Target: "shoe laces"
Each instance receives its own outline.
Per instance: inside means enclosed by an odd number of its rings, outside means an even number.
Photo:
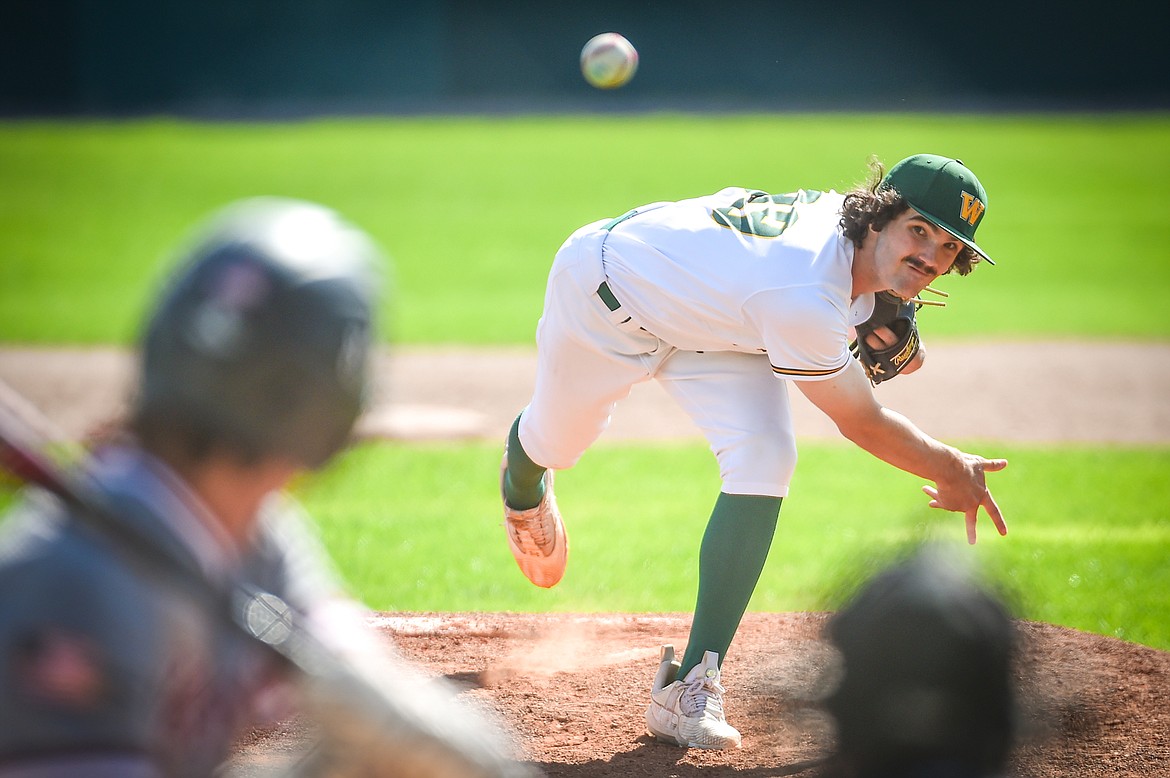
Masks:
[[[512,526],[514,536],[518,542],[522,542],[521,532],[528,533],[534,545],[543,551],[555,539],[555,522],[553,513],[549,505],[549,497],[546,493],[545,498],[534,508],[515,514],[509,518],[509,522]]]
[[[689,682],[684,682],[684,691],[680,699],[680,705],[686,716],[695,717],[709,710],[719,721],[724,719],[722,703],[722,696],[725,689],[719,682],[719,677],[717,673],[714,677],[701,676]]]
[[[554,532],[551,512],[543,509],[545,507],[543,502],[537,508],[535,514],[525,522],[525,528],[530,534],[535,544],[543,549],[548,544]]]

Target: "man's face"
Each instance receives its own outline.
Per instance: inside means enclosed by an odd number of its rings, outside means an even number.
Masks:
[[[877,271],[886,287],[905,299],[914,298],[936,278],[949,270],[963,247],[962,243],[949,233],[929,222],[913,208],[909,208],[878,232],[871,232],[875,239],[875,261]]]

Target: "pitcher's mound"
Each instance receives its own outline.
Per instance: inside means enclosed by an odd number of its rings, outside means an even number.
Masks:
[[[713,752],[663,745],[644,734],[643,714],[661,643],[685,647],[690,614],[380,614],[373,623],[412,660],[459,685],[467,697],[497,710],[514,731],[519,750],[549,776],[599,776],[709,778],[753,776],[817,776],[817,764],[832,748],[833,728],[816,703],[831,673],[835,656],[819,638],[827,613],[746,614],[723,670],[728,720],[744,734],[742,750]],[[1016,670],[1021,708],[1021,739],[1013,758],[1012,778],[1035,778],[1170,775],[1170,654],[1115,639],[1044,624],[1020,622],[1021,649]],[[302,737],[294,721],[278,731],[255,736],[239,756],[240,775],[247,775],[247,763],[276,759]]]

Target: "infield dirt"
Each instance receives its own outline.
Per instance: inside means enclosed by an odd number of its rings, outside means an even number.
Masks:
[[[954,343],[928,346],[926,366],[918,373],[882,384],[877,391],[881,403],[908,416],[937,438],[1043,442],[1110,442],[1130,444],[1167,444],[1170,437],[1170,343],[1112,342],[1086,343],[1058,340]],[[535,376],[534,352],[526,348],[401,347],[379,354],[374,403],[358,429],[363,434],[404,439],[480,438],[502,442],[511,423],[528,398]],[[66,435],[78,436],[122,409],[134,371],[130,354],[111,348],[44,349],[0,347],[0,378],[34,402]],[[697,437],[693,425],[654,382],[638,386],[618,408],[604,440],[637,439],[672,440]],[[841,439],[832,424],[795,390],[790,392],[796,432],[801,438]]]
[[[711,777],[816,776],[815,762],[832,749],[832,728],[815,703],[832,655],[819,638],[827,613],[748,613],[724,668],[729,720],[744,734],[744,748],[725,752],[688,750],[658,743],[644,735],[642,719],[660,643],[685,646],[690,614],[410,614],[377,614],[373,625],[422,669],[458,684],[462,695],[500,713],[522,755],[550,776]],[[1050,342],[945,345],[931,348],[924,371],[878,388],[883,404],[905,413],[938,438],[1034,442],[1093,442],[1166,446],[1170,436],[1170,344]],[[1020,778],[1170,776],[1170,654],[1128,642],[1044,624],[1020,622],[1021,648],[1015,670],[1021,705],[1021,740],[1013,754],[1012,775]],[[467,438],[500,441],[527,397],[535,373],[531,352],[524,349],[403,349],[381,356],[375,406],[362,422],[363,434],[404,439]],[[0,377],[44,411],[65,436],[76,437],[120,413],[133,367],[127,353],[108,349],[41,350],[0,348]],[[619,408],[607,437],[670,440],[695,437],[690,425],[652,384],[639,387]],[[244,741],[232,775],[242,778],[279,774],[307,737],[303,725],[295,717]],[[793,391],[795,425],[801,438],[838,438],[832,426]]]
[[[645,736],[643,717],[660,642],[684,646],[690,614],[381,614],[374,622],[382,634],[422,668],[459,685],[463,697],[496,711],[510,729],[520,755],[551,777],[712,778],[791,776],[815,778],[822,768],[817,763],[832,749],[832,726],[816,705],[832,655],[819,636],[827,613],[747,613],[723,671],[728,719],[742,731],[743,748],[720,752],[677,748]],[[1099,778],[1121,776],[1153,778],[1170,774],[1170,653],[1050,625],[1026,622],[1019,624],[1020,651],[1015,671],[1021,708],[1021,736],[1012,758],[1012,778]],[[271,774],[307,737],[295,719],[269,732],[257,733],[243,745],[233,778],[254,778]]]

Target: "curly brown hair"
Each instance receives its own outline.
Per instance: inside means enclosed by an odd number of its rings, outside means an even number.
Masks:
[[[879,189],[885,173],[884,167],[877,159],[869,159],[870,175],[866,182],[855,187],[846,193],[842,209],[840,223],[844,236],[860,247],[870,228],[879,231],[910,207],[904,198],[893,188]],[[962,276],[969,274],[981,258],[971,247],[963,246],[948,272],[956,272]]]

